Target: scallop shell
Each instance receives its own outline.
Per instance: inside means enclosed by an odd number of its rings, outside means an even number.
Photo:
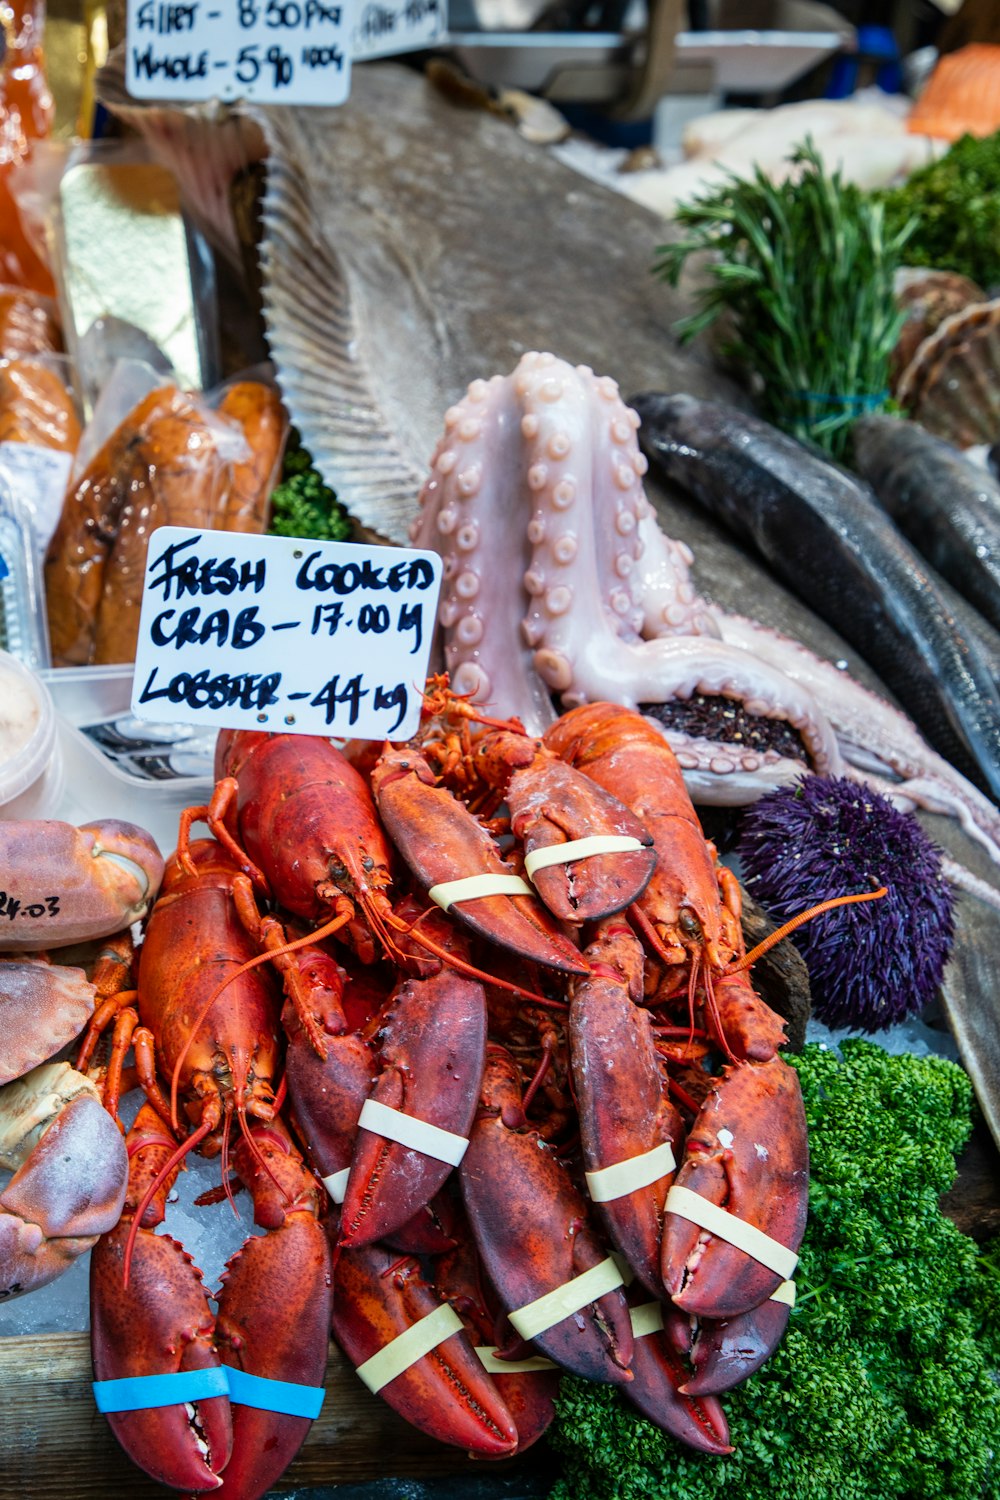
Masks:
[[[895,275],[894,288],[897,305],[907,316],[892,356],[892,382],[894,386],[913,358],[920,344],[935,331],[946,318],[972,304],[987,301],[986,293],[971,280],[954,271],[929,269],[924,267],[902,267]]]
[[[931,433],[961,448],[995,443],[1000,435],[1000,298],[973,304],[947,318],[920,345],[896,385],[895,396],[900,404]]]
[[[237,266],[242,265],[240,244],[230,203],[230,187],[236,175],[263,157],[265,150],[263,133],[254,119],[216,101],[202,104],[175,105],[136,101],[126,92],[124,46],[114,50],[96,77],[96,96],[115,117],[139,133],[155,160],[172,172],[181,189],[185,209],[212,243]]]

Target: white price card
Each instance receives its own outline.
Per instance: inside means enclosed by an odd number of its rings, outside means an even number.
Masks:
[[[349,94],[352,38],[357,0],[184,0],[127,0],[126,91],[138,99],[189,101],[246,99],[266,104],[340,105]]]
[[[447,31],[447,0],[357,0],[356,17],[352,35],[352,52],[355,60],[378,58],[436,45]]]
[[[360,738],[406,740],[417,730],[440,589],[442,563],[437,554],[409,549],[304,540],[168,526],[154,530],[149,543],[133,687],[131,710],[141,720]]]

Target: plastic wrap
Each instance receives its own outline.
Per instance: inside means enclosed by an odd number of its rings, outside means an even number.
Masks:
[[[42,44],[45,9],[43,0],[13,0],[4,7],[3,22],[7,50],[0,64],[0,281],[52,295],[55,286],[43,255],[29,237],[13,191],[17,176],[25,170],[34,142],[48,135],[55,110],[45,77]]]
[[[0,358],[15,358],[23,356],[60,353],[63,346],[57,307],[53,299],[18,287],[0,285]]]
[[[287,424],[276,391],[259,381],[237,382],[221,393],[217,410],[204,398],[164,385],[147,392],[96,449],[86,433],[83,445],[91,456],[70,485],[46,561],[46,587],[54,663],[63,667],[134,660],[149,535],[160,525],[175,525],[261,532],[266,524],[267,502],[281,458]],[[106,414],[98,411],[94,416],[106,430]]]
[[[35,546],[40,562],[59,517],[71,465],[80,437],[80,426],[68,381],[68,363],[63,356],[49,355],[0,360],[0,476],[25,509],[32,522]]]

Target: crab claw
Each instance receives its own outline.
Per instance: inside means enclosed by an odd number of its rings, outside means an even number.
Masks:
[[[482,1457],[501,1458],[514,1454],[518,1436],[511,1415],[476,1355],[459,1320],[453,1314],[450,1325],[443,1315],[453,1313],[421,1275],[416,1261],[376,1245],[338,1252],[334,1284],[333,1334],[352,1362],[364,1372],[362,1378],[411,1424],[435,1438]],[[428,1351],[382,1381],[369,1361],[432,1314],[440,1325],[441,1339]]]
[[[95,1087],[66,1063],[42,1065],[0,1091],[0,1168],[14,1169],[14,1175],[0,1195],[0,1300],[23,1294],[53,1281],[118,1220],[125,1198],[129,1164],[119,1130],[101,1106]]]
[[[381,1012],[379,1034],[381,1070],[369,1099],[382,1109],[383,1124],[362,1115],[341,1218],[341,1245],[354,1247],[384,1239],[398,1230],[435,1196],[458,1160],[477,1108],[485,1058],[486,1006],[483,986],[444,967],[427,978],[404,977]],[[404,1132],[429,1126],[452,1137],[442,1147],[417,1135],[410,1144],[392,1137],[397,1117]],[[454,940],[443,919],[434,939]]]
[[[505,1048],[489,1044],[481,1108],[459,1173],[467,1214],[487,1273],[516,1330],[542,1353],[576,1375],[601,1382],[625,1385],[631,1378],[632,1334],[619,1274],[602,1283],[598,1269],[610,1264],[605,1250],[588,1223],[586,1204],[560,1162],[524,1119],[517,1066]],[[598,1274],[581,1285],[602,1287],[571,1311],[555,1311],[556,1300],[565,1308],[575,1295],[568,1284],[592,1271]],[[561,1297],[539,1306],[539,1300],[556,1291]]]
[[[56,1053],[83,1030],[94,1012],[95,990],[82,969],[50,963],[44,956],[22,956],[0,960],[0,1009],[4,1023],[3,1047],[0,1053],[0,1086],[21,1076]]]
[[[429,763],[414,747],[387,748],[372,774],[372,787],[382,819],[394,844],[419,882],[427,889],[475,875],[488,874],[509,877],[516,873],[503,860],[493,839],[472,814],[445,787],[439,787]],[[563,933],[545,907],[531,894],[494,894],[463,900],[449,907],[452,914],[474,932],[525,959],[565,973],[582,974],[587,971],[577,949]]]
[[[742,1064],[726,1069],[707,1096],[688,1136],[686,1155],[671,1193],[682,1187],[759,1231],[793,1262],[805,1229],[808,1191],[808,1151],[805,1116],[798,1076],[777,1056],[762,1065]],[[668,1195],[663,1234],[663,1272],[665,1288],[678,1308],[689,1314],[718,1320],[737,1317],[768,1300],[793,1268],[773,1269],[714,1230],[702,1228],[671,1205],[678,1200]]]

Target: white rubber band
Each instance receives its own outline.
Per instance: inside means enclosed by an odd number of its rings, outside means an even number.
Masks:
[[[787,1278],[792,1276],[798,1261],[797,1254],[752,1225],[686,1188],[675,1185],[668,1192],[664,1212],[673,1212],[687,1219],[746,1253],[775,1273]]]
[[[552,1371],[558,1368],[553,1362],[540,1356],[531,1357],[520,1361],[514,1361],[499,1359],[497,1347],[477,1346],[475,1350],[486,1372],[493,1375],[514,1374]]]
[[[664,1142],[658,1146],[638,1155],[600,1169],[586,1172],[585,1176],[590,1197],[593,1202],[600,1203],[612,1201],[658,1181],[674,1170],[676,1164],[670,1143]]]
[[[786,1304],[790,1307],[794,1307],[796,1298],[796,1284],[794,1280],[785,1280],[775,1291],[768,1300]]]
[[[327,1190],[332,1201],[339,1205],[343,1203],[350,1174],[350,1167],[341,1170],[322,1178],[323,1183]]]
[[[455,903],[498,894],[516,895],[521,894],[534,895],[533,888],[521,877],[515,874],[485,873],[451,881],[439,883],[429,889],[428,897],[446,912]]]
[[[466,1138],[372,1099],[367,1099],[362,1107],[358,1122],[359,1127],[384,1136],[433,1158],[457,1167],[461,1162],[469,1143]]]
[[[509,1321],[523,1339],[532,1339],[599,1298],[623,1285],[621,1274],[613,1258],[609,1257],[594,1267],[510,1314]]]
[[[638,1338],[662,1331],[664,1327],[663,1316],[663,1304],[653,1301],[630,1309],[630,1314],[633,1337]]]
[[[386,1385],[449,1337],[464,1328],[461,1320],[450,1304],[443,1304],[393,1339],[374,1355],[357,1367],[357,1374],[372,1393],[377,1393]]]
[[[531,881],[537,871],[556,865],[573,862],[577,860],[602,854],[632,852],[648,847],[635,837],[622,835],[594,835],[579,839],[538,848],[527,853],[524,859],[525,872]]]

